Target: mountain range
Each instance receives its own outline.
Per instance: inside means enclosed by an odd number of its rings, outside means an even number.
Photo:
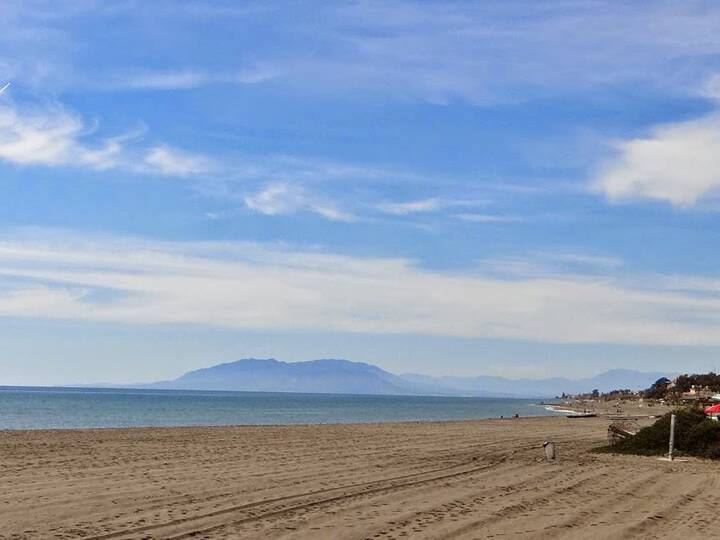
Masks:
[[[485,397],[530,397],[535,398],[552,397],[565,393],[572,394],[588,392],[597,389],[602,392],[623,388],[635,390],[647,388],[660,377],[672,378],[673,374],[654,372],[649,373],[623,369],[610,370],[590,378],[574,379],[560,377],[544,379],[511,379],[493,376],[461,377],[436,377],[414,374],[396,375],[370,364],[336,359],[327,359],[298,362],[285,362],[273,359],[257,359],[251,358],[191,371],[173,380],[132,386],[146,388],[165,389],[318,393],[470,396]]]

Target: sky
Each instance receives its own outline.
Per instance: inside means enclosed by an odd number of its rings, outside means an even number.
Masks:
[[[720,18],[717,2],[488,1],[484,2],[375,2],[73,1],[6,1],[0,4],[0,89],[0,138],[0,384],[27,385],[149,381],[174,377],[188,370],[246,357],[271,357],[291,361],[338,357],[373,363],[394,372],[438,375],[587,376],[612,368],[678,372],[718,369],[720,358]]]

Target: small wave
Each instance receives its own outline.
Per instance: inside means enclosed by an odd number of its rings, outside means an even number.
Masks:
[[[577,412],[578,411],[547,405],[549,406],[545,406],[546,410],[563,414],[576,414]]]

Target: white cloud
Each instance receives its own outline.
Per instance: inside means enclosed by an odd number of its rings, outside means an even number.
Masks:
[[[124,75],[113,82],[112,87],[118,87],[119,86],[134,89],[158,89],[162,90],[195,88],[206,84],[209,80],[208,74],[200,71],[189,69],[169,71],[146,71],[129,75]]]
[[[616,275],[618,270],[623,264],[622,260],[611,256],[588,253],[571,253],[552,251],[529,252],[521,256],[511,256],[490,258],[479,261],[477,268],[484,274],[502,278],[512,277],[517,278],[552,278],[559,275],[581,275],[587,278],[592,277],[596,279],[601,276]],[[685,284],[689,283],[689,279],[685,277],[681,279]]]
[[[720,101],[720,73],[716,73],[708,79],[701,89],[700,95],[707,98],[714,100]]]
[[[174,176],[184,176],[205,174],[210,172],[216,168],[211,159],[201,155],[195,154],[170,147],[166,145],[162,145],[151,148],[147,153],[144,160],[145,169],[149,172],[155,172],[163,175]]]
[[[561,253],[552,255],[553,259],[560,262],[587,267],[592,267],[608,269],[618,268],[623,265],[623,261],[615,257],[596,255],[574,254]]]
[[[250,83],[278,77],[284,85],[331,92],[372,93],[445,103],[458,98],[477,103],[528,98],[549,93],[557,95],[605,84],[646,83],[684,91],[700,82],[720,51],[720,8],[713,2],[660,2],[651,4],[588,2],[457,2],[447,3],[395,1],[322,4],[308,14],[287,10],[283,3],[265,3],[249,8],[223,7],[173,6],[151,1],[138,10],[133,2],[115,3],[88,1],[68,3],[59,9],[52,3],[5,0],[0,6],[0,18],[5,24],[0,39],[0,64],[7,76],[38,88],[98,87],[99,69],[124,75],[108,78],[119,87],[187,88],[219,81]],[[224,42],[243,54],[215,54],[209,67],[199,63],[156,72],[150,66],[177,65],[178,58],[196,59],[199,50]],[[98,40],[90,29],[114,26],[124,29]],[[128,58],[147,62],[143,70],[132,73]],[[243,38],[252,40],[253,47],[240,47]],[[162,21],[162,25],[146,25],[147,20]],[[121,46],[127,54],[112,54]]]
[[[461,213],[454,216],[458,220],[477,223],[513,223],[523,221],[520,217],[517,216],[505,215],[485,214],[477,213]]]
[[[402,202],[385,202],[375,205],[376,209],[382,212],[394,215],[406,215],[416,213],[425,213],[436,212],[447,208],[460,207],[470,208],[489,205],[490,201],[485,199],[454,199],[436,197]]]
[[[278,76],[277,72],[268,67],[260,65],[253,65],[234,71],[214,72],[193,68],[187,68],[164,70],[148,70],[125,72],[107,76],[96,75],[94,86],[102,90],[186,90],[219,83],[234,84],[256,84],[268,81]]]
[[[189,176],[208,173],[215,169],[215,163],[207,157],[173,148],[167,145],[158,145],[147,149],[136,143],[142,132],[138,130],[121,135],[101,138],[95,136],[95,127],[89,125],[79,116],[58,105],[31,108],[3,105],[0,109],[0,159],[14,164],[26,166],[66,167],[85,168],[96,170],[121,169],[137,173],[147,173],[171,176]]]
[[[4,105],[0,110],[0,159],[22,165],[43,165],[48,166],[69,165],[103,169],[116,166],[121,148],[120,139],[110,138],[102,140],[96,145],[86,144],[83,140],[88,130],[82,120],[61,107],[56,106],[41,110],[18,110]]]
[[[703,119],[658,127],[647,137],[632,139],[617,144],[619,155],[604,166],[594,183],[594,187],[612,200],[647,198],[666,201],[679,206],[689,206],[697,203],[700,199],[714,195],[720,187],[720,116],[715,114]]]
[[[0,312],[3,316],[148,324],[189,324],[246,329],[306,330],[420,334],[570,343],[720,344],[720,278],[638,276],[631,282],[596,274],[515,274],[511,278],[481,273],[463,274],[422,269],[409,260],[385,258],[361,258],[248,243],[162,243],[128,238],[67,236],[41,231],[31,235],[15,233],[0,242]]]
[[[318,10],[312,20],[312,33],[299,21],[288,34],[304,30],[309,38],[325,45],[322,54],[304,44],[281,54],[261,50],[262,58],[278,70],[289,84],[320,91],[367,92],[445,104],[459,98],[477,104],[567,93],[569,89],[587,89],[601,85],[643,82],[677,91],[698,83],[705,77],[713,55],[720,52],[720,38],[715,30],[720,22],[720,9],[705,3],[702,9],[689,4],[661,3],[642,7],[631,4],[536,2],[433,3],[391,1],[379,3],[357,3]]]
[[[377,205],[378,209],[383,212],[395,215],[404,215],[414,213],[432,212],[438,210],[443,206],[439,199],[431,198],[432,199],[427,199],[397,203],[384,202]]]
[[[287,215],[305,211],[314,213],[332,221],[351,221],[353,216],[336,208],[331,202],[323,200],[310,194],[303,188],[285,183],[276,183],[265,187],[256,194],[244,196],[244,203],[250,209],[266,215]]]
[[[232,200],[241,200],[250,209],[268,215],[285,215],[301,212],[310,212],[335,221],[352,221],[354,217],[351,212],[339,208],[337,203],[321,193],[325,184],[340,181],[346,183],[361,182],[365,186],[374,183],[384,184],[401,179],[408,182],[426,181],[406,171],[364,166],[327,160],[305,159],[284,155],[260,156],[227,156],[222,160],[163,144],[148,146],[142,142],[143,131],[137,131],[125,135],[101,138],[97,136],[97,126],[89,126],[82,117],[58,105],[36,107],[0,105],[0,160],[23,166],[70,167],[97,170],[117,169],[133,173],[180,177],[191,179],[212,177],[212,182],[193,182],[192,188],[207,196]],[[398,215],[432,210],[451,205],[472,205],[479,201],[451,201],[428,199],[406,203],[386,203],[379,208]],[[248,184],[266,186],[255,193],[248,194]],[[355,201],[355,206],[369,207],[372,203]],[[277,182],[278,177],[289,181]]]
[[[242,69],[232,74],[227,76],[228,82],[233,82],[241,84],[256,84],[272,80],[277,78],[281,75],[277,70],[272,67],[264,65],[254,65]]]

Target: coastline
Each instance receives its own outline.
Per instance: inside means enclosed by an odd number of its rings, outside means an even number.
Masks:
[[[628,400],[610,401],[586,399],[586,400],[571,399],[560,403],[549,403],[543,404],[548,410],[552,410],[559,413],[573,414],[592,413],[602,417],[610,418],[622,416],[631,416],[637,418],[652,418],[664,415],[668,412],[673,411],[676,407],[672,405],[650,402],[651,403],[635,400]]]
[[[227,424],[220,425],[212,424],[203,425],[133,426],[80,427],[40,428],[0,428],[0,435],[18,433],[78,433],[98,431],[123,431],[136,432],[152,430],[205,430],[228,429],[279,428],[345,427],[361,427],[365,426],[388,427],[421,424],[452,424],[503,421],[516,421],[520,419],[528,421],[555,418],[565,418],[558,410],[558,415],[527,415],[515,418],[511,416],[446,419],[393,420],[353,422],[312,422],[305,423]]]
[[[559,416],[507,419],[318,425],[11,431],[0,431],[4,491],[0,496],[0,538],[162,538],[198,535],[204,538],[425,538],[467,538],[503,535],[536,538],[589,535],[594,538],[632,537],[636,535],[691,537],[714,519],[714,512],[702,501],[711,499],[718,486],[713,464],[699,460],[670,464],[648,458],[591,453],[592,449],[605,443],[608,418],[574,420]],[[559,449],[557,462],[545,462],[542,443],[551,439]],[[658,519],[671,513],[683,519]],[[632,501],[624,496],[631,489]],[[592,501],[592,512],[584,505]]]

